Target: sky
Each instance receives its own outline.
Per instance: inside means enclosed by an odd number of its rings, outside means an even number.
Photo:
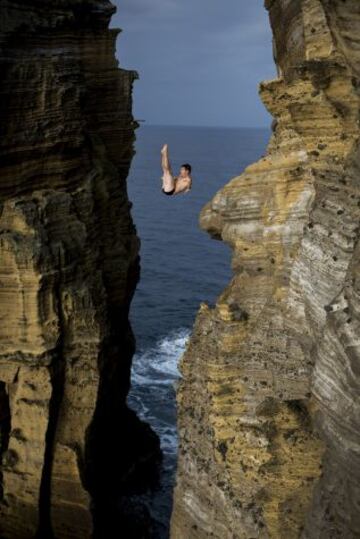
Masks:
[[[111,26],[123,29],[117,40],[117,55],[121,67],[136,70],[140,78],[134,83],[134,117],[150,125],[171,125],[269,127],[272,119],[259,97],[258,86],[261,81],[276,78],[276,69],[272,55],[272,35],[267,12],[264,6],[264,0],[112,0],[118,11],[113,17]]]

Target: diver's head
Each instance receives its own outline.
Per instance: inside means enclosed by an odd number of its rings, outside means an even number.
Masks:
[[[181,164],[180,172],[180,176],[184,178],[189,176],[191,173],[192,168],[190,164],[186,163],[182,165]]]

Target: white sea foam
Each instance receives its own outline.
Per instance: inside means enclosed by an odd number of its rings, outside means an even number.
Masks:
[[[140,418],[148,422],[160,436],[162,450],[169,455],[176,455],[177,447],[176,416],[176,410],[174,394],[174,386],[179,378],[178,361],[185,350],[190,336],[190,330],[186,328],[181,328],[156,341],[155,345],[145,350],[139,350],[135,355],[133,361],[131,389],[128,396],[128,403],[137,413]]]
[[[178,361],[185,350],[190,334],[190,330],[185,328],[181,328],[160,339],[154,346],[144,351],[140,351],[136,353],[133,360],[132,381],[133,384],[159,385],[170,384],[179,377],[179,372],[177,367]]]

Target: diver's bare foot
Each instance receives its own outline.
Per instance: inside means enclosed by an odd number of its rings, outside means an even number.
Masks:
[[[162,154],[166,153],[168,145],[166,144],[165,143],[162,149],[161,148],[161,152]]]

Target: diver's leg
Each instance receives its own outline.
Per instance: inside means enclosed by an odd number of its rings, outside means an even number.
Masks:
[[[162,175],[163,185],[163,191],[172,191],[175,187],[175,181],[173,177],[169,160],[168,151],[168,147],[166,143],[161,150],[161,163],[163,171],[163,177]]]
[[[161,150],[161,163],[164,174],[166,172],[170,172],[171,174],[171,169],[169,160],[168,149],[168,145],[166,144],[165,143],[163,147]]]
[[[174,178],[171,173],[165,171],[162,177],[162,186],[163,190],[167,192],[172,190],[175,189],[175,182]]]

